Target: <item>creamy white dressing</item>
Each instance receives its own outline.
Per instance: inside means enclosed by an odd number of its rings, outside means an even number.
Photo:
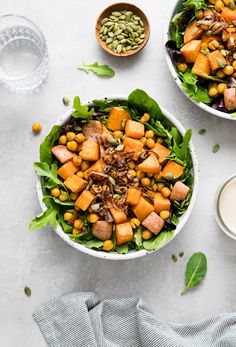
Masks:
[[[219,213],[222,220],[225,225],[230,231],[236,235],[236,177],[226,184],[221,193],[219,199]]]

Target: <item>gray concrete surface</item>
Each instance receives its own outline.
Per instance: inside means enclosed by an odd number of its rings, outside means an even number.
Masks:
[[[236,311],[235,289],[236,285],[236,242],[230,239],[219,230],[215,222],[213,212],[213,199],[216,188],[222,180],[236,171],[235,151],[236,147],[236,123],[219,119],[201,111],[195,106],[178,90],[167,69],[163,49],[163,31],[173,0],[157,1],[132,1],[141,6],[149,17],[151,26],[151,35],[149,43],[142,53],[133,58],[126,59],[112,58],[102,51],[95,40],[94,29],[95,21],[100,11],[111,2],[107,0],[93,1],[71,0],[50,0],[32,1],[0,0],[1,13],[14,13],[27,16],[40,26],[48,40],[50,59],[50,73],[46,83],[38,93],[25,96],[11,94],[0,88],[0,155],[1,167],[0,172],[1,220],[0,259],[0,347],[45,347],[45,343],[31,315],[35,308],[47,302],[50,298],[75,291],[94,291],[103,298],[140,295],[145,299],[154,313],[164,320],[183,322],[196,320],[217,313]],[[194,131],[193,141],[196,147],[200,166],[200,188],[197,202],[192,215],[183,231],[176,239],[158,253],[137,260],[116,262],[99,260],[85,255],[69,247],[49,228],[31,233],[27,231],[28,223],[40,210],[35,191],[33,163],[38,157],[38,145],[56,120],[65,110],[61,97],[78,95],[84,100],[100,96],[127,94],[137,87],[142,88],[154,97],[180,120],[186,128],[192,127]],[[184,297],[179,296],[183,285],[185,264],[190,255],[196,251],[203,251],[208,257],[208,274],[203,284]],[[82,62],[91,63],[97,61],[111,65],[116,71],[116,76],[111,79],[103,79],[77,70],[76,66]],[[30,125],[38,120],[43,126],[43,132],[38,136],[33,136]],[[186,255],[175,264],[171,258],[172,254],[177,254],[182,250]],[[33,290],[31,298],[26,297],[24,293],[25,284]],[[221,147],[218,153],[212,155],[211,148],[218,142]],[[206,135],[200,136],[197,131],[202,128],[208,129]]]

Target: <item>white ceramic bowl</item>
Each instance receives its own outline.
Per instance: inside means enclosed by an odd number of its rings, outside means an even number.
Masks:
[[[176,83],[180,89],[187,97],[189,99],[196,105],[205,111],[219,117],[226,119],[235,121],[236,117],[232,117],[232,115],[228,113],[213,109],[213,108],[201,102],[198,102],[191,98],[181,86],[182,82],[177,73],[176,70],[175,64],[173,63],[171,58],[166,49],[165,50],[165,55],[168,67]],[[169,39],[169,26],[172,19],[177,12],[178,14],[178,9],[183,0],[178,0],[180,1],[174,2],[173,8],[169,11],[170,15],[167,21],[167,26],[164,32],[164,46],[165,48],[165,44]]]
[[[55,230],[58,235],[72,247],[92,256],[99,258],[114,260],[125,260],[142,257],[142,256],[155,252],[145,250],[131,251],[127,254],[110,253],[101,251],[98,251],[86,248],[83,244],[80,244],[72,241],[66,233],[62,229],[59,225]],[[169,242],[181,231],[188,219],[192,211],[196,199],[198,187],[198,178],[199,174],[196,153],[192,143],[190,143],[190,147],[193,164],[193,170],[194,182],[192,195],[191,199],[190,204],[184,215],[180,218],[180,222],[174,231],[174,235]],[[182,135],[185,133],[185,129],[177,119],[171,114],[162,108],[162,111],[166,118],[179,130]],[[36,188],[39,202],[43,211],[47,209],[46,205],[42,202],[43,194],[42,187],[40,178],[36,177]],[[63,115],[55,124],[61,125],[68,121],[72,112],[72,109]],[[122,96],[112,96],[108,98],[128,99],[126,97]],[[90,102],[84,103],[90,106],[92,105]],[[98,99],[103,99],[101,98],[95,98]]]

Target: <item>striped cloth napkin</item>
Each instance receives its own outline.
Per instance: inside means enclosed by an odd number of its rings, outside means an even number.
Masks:
[[[214,316],[194,323],[186,324],[180,324],[162,321],[150,313],[150,312],[143,300],[139,297],[107,300],[102,301],[93,293],[75,293],[54,299],[44,306],[36,310],[33,315],[49,347],[214,347],[236,347],[236,314],[232,313]]]

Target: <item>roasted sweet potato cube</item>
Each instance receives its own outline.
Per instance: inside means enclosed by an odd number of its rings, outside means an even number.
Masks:
[[[133,139],[129,137],[125,137],[124,141],[123,139],[123,143],[125,146],[125,151],[128,152],[134,152],[134,158],[137,158],[138,153],[142,152],[143,148],[143,145],[140,140]]]
[[[90,120],[92,121],[88,121],[83,127],[82,130],[83,134],[86,138],[87,139],[95,139],[102,134],[103,129],[102,127],[102,123],[100,121]]]
[[[125,128],[125,132],[127,136],[132,138],[139,139],[144,136],[145,132],[145,129],[144,124],[141,123],[136,121],[130,120],[128,120],[126,125]]]
[[[66,146],[62,145],[58,145],[51,148],[51,151],[56,158],[62,163],[64,164],[65,163],[71,161],[76,154],[68,150]]]
[[[192,73],[200,77],[205,78],[209,75],[210,75],[211,71],[210,63],[208,57],[203,55],[204,54],[199,53],[195,62],[192,69]]]
[[[173,175],[173,179],[179,178],[183,173],[184,171],[184,167],[181,165],[173,161],[168,161],[168,163],[167,163],[162,171],[162,176],[166,178],[167,175]]]
[[[111,207],[112,208],[109,208],[110,213],[111,213],[114,220],[116,224],[122,223],[126,221],[127,219],[127,217],[124,211],[123,210]]]
[[[125,109],[121,107],[113,107],[109,114],[106,125],[109,126],[107,127],[113,131],[122,130],[123,130],[128,120],[132,119],[131,118]]]
[[[218,35],[213,35],[209,36],[204,33],[200,38],[202,42],[202,43],[206,43],[208,44],[214,40],[221,41],[221,37]]]
[[[159,213],[164,210],[170,210],[170,208],[171,204],[169,199],[164,197],[160,192],[156,192],[154,198],[154,204],[155,212]]]
[[[153,211],[154,211],[154,206],[141,196],[141,197],[138,204],[132,207],[132,211],[141,222]]]
[[[70,176],[71,176],[77,172],[78,170],[79,172],[79,167],[75,166],[73,162],[74,161],[70,161],[60,167],[57,171],[57,174],[63,178],[64,179],[65,179]]]
[[[154,154],[150,154],[148,158],[145,159],[142,163],[138,165],[138,169],[143,172],[148,173],[159,173],[161,171],[161,167],[156,155]]]
[[[224,90],[224,100],[225,108],[230,111],[235,110],[236,108],[236,88],[228,88]]]
[[[231,24],[232,24],[232,22],[236,20],[236,9],[232,10],[228,7],[224,7],[221,13],[221,18],[223,18],[226,23]]]
[[[95,198],[95,195],[90,192],[89,190],[84,190],[78,198],[75,203],[75,205],[77,209],[83,209],[81,210],[86,211]]]
[[[133,205],[137,205],[141,197],[141,191],[135,188],[129,188],[128,191],[126,201],[127,204]]]
[[[102,173],[106,166],[105,162],[101,159],[99,160],[92,165],[85,171],[84,172],[84,177],[87,179],[88,178],[88,174],[92,171],[98,172]]]
[[[82,142],[82,156],[84,160],[92,161],[96,161],[98,160],[100,156],[99,147],[98,143],[96,139],[89,139]]]
[[[159,162],[161,165],[165,164],[167,160],[166,158],[171,154],[171,150],[170,150],[166,147],[158,143],[156,143],[155,147],[151,149],[156,153],[157,153]]]
[[[185,199],[190,190],[190,188],[186,185],[180,181],[177,181],[174,186],[171,193],[170,198],[172,200],[181,201]]]
[[[115,231],[116,233],[116,242],[118,246],[124,244],[133,240],[133,231],[130,223],[128,222],[124,222],[126,223],[117,224],[116,227]]]
[[[185,44],[200,37],[202,35],[203,31],[200,27],[197,26],[197,20],[193,20],[187,27],[184,34],[184,42]]]
[[[223,68],[226,63],[226,61],[224,57],[220,52],[219,50],[215,50],[207,55],[208,61],[209,59],[210,66],[213,72],[219,68]]]
[[[112,223],[110,223],[106,221],[97,221],[97,222],[93,224],[92,228],[92,232],[94,236],[103,241],[111,239],[112,233]]]
[[[157,213],[153,212],[147,216],[142,223],[143,226],[152,232],[152,233],[157,234],[161,231],[164,226],[164,221]]]
[[[73,175],[71,176],[66,178],[66,180],[64,182],[65,186],[70,190],[75,193],[78,193],[85,189],[86,185],[87,187],[88,182],[75,175]]]
[[[201,45],[201,40],[192,40],[184,45],[180,50],[183,55],[185,59],[186,63],[193,63],[195,62],[198,55],[200,51]]]

